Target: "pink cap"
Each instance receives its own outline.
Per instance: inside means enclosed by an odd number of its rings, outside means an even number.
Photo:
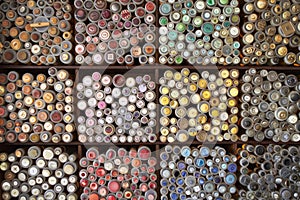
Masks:
[[[114,180],[110,181],[108,184],[108,188],[110,192],[115,193],[119,191],[120,190],[120,186],[119,182],[118,182]]]
[[[106,108],[106,104],[105,101],[100,101],[98,104],[98,108],[101,109],[105,109]]]

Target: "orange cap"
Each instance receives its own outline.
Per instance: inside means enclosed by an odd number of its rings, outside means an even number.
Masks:
[[[99,200],[99,198],[98,194],[94,194],[96,193],[92,194],[89,196],[89,200]]]

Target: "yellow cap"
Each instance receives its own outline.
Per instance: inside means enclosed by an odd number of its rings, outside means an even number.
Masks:
[[[224,84],[226,87],[230,87],[234,84],[233,83],[232,79],[225,79]]]
[[[236,69],[232,69],[230,72],[230,76],[235,79],[239,77],[239,71]]]
[[[190,84],[189,87],[189,91],[194,92],[198,91],[197,90],[197,85],[195,84]]]
[[[170,119],[170,123],[172,124],[176,124],[177,122],[177,118],[173,117]]]
[[[236,115],[232,115],[230,118],[230,122],[234,124],[238,122],[238,116]]]
[[[161,105],[165,105],[164,106],[169,104],[170,100],[168,96],[163,95],[163,96],[160,97],[159,101]]]
[[[226,69],[222,69],[220,72],[220,78],[221,76],[224,80],[225,79],[229,77],[229,71]]]
[[[187,133],[189,133],[189,135],[193,137],[197,135],[197,131],[195,130],[191,130]]]
[[[219,116],[220,113],[219,112],[217,109],[212,109],[211,112],[211,116],[215,118]]]
[[[207,116],[205,115],[200,115],[198,118],[198,122],[201,124],[205,124],[207,121]]]
[[[174,80],[176,81],[180,81],[182,77],[182,76],[179,72],[175,72],[174,75]]]
[[[211,92],[208,90],[203,90],[201,93],[202,98],[205,100],[209,100],[211,96]]]
[[[177,133],[178,129],[178,127],[177,126],[173,126],[170,128],[170,132],[173,133]]]
[[[188,84],[189,82],[189,80],[186,76],[183,80],[184,85],[185,84]]]
[[[166,72],[165,70],[164,77],[168,79],[172,79],[173,77],[173,72],[169,70],[167,71]]]
[[[169,91],[170,91],[168,87],[164,86],[162,86],[161,89],[161,94],[165,95],[169,93]]]
[[[172,111],[170,107],[163,107],[162,110],[162,114],[166,116],[167,116],[171,115]]]
[[[181,96],[179,100],[179,104],[182,106],[188,105],[189,103],[189,98],[186,96]]]
[[[0,96],[4,95],[5,93],[5,87],[4,86],[0,86]]]
[[[161,135],[166,136],[169,134],[169,130],[166,128],[162,128],[160,132],[161,132]]]
[[[208,132],[209,131],[211,130],[211,124],[209,123],[205,123],[203,126],[203,130]]]
[[[74,131],[75,130],[75,126],[72,124],[68,124],[65,126],[65,130],[70,133]]]
[[[229,126],[227,122],[223,122],[225,123],[222,123],[221,128],[223,131],[227,131],[229,128]]]
[[[210,107],[210,106],[207,102],[203,102],[200,106],[199,108],[200,112],[205,113],[207,113],[209,111]]]
[[[173,99],[170,103],[170,107],[173,109],[176,109],[177,108],[179,104],[178,105],[178,101],[174,100]]]
[[[231,97],[237,97],[239,92],[238,89],[239,88],[233,87],[229,89],[229,93]]]
[[[198,87],[201,89],[205,89],[207,86],[207,81],[204,79],[200,79],[198,82]]]
[[[192,73],[190,76],[191,81],[195,82],[199,80],[199,74],[196,73]]]
[[[237,126],[233,126],[232,128],[231,126],[229,132],[233,134],[237,134],[238,132],[238,127]]]
[[[187,77],[190,73],[190,70],[187,68],[185,68],[181,70],[181,73],[182,75]]]
[[[228,101],[228,105],[229,107],[233,107],[236,106],[237,102],[235,99],[229,99]]]

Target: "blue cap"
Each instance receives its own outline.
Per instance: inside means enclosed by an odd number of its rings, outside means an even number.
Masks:
[[[202,147],[201,146],[200,151],[201,156],[206,157],[208,157],[210,153],[210,151],[208,147]]]
[[[166,3],[164,4],[162,4],[159,9],[161,13],[166,15],[170,13],[172,9],[171,5]]]
[[[171,191],[175,191],[176,187],[175,185],[171,184],[169,187],[170,192]]]
[[[237,171],[237,165],[234,163],[232,163],[228,165],[228,171],[233,173]]]
[[[205,175],[209,172],[208,171],[206,168],[203,168],[201,171],[202,174]]]
[[[218,167],[214,166],[211,168],[211,173],[215,173],[214,174],[218,173],[219,170]]]
[[[172,184],[176,183],[176,179],[173,177],[172,176],[169,180]]]
[[[180,199],[183,200],[187,199],[186,198],[186,195],[182,194],[181,196],[180,194]]]
[[[196,167],[200,167],[199,168],[205,165],[205,160],[201,158],[197,158],[196,160],[195,158],[195,163]]]
[[[175,193],[171,193],[170,196],[172,200],[177,200],[178,199],[178,195]]]
[[[221,182],[222,181],[220,177],[216,176],[215,178],[214,176],[214,182],[217,184]]]
[[[186,171],[182,171],[181,174],[181,175],[183,178],[187,176],[187,172]]]
[[[202,175],[198,172],[195,172],[194,175],[197,179],[198,178]]]
[[[183,162],[178,162],[178,169],[181,170],[185,169],[186,168],[186,164]]]
[[[225,183],[229,185],[231,185],[235,183],[236,181],[236,177],[234,176],[235,175],[230,173],[226,175],[225,179]]]
[[[180,194],[184,192],[184,189],[182,187],[178,187],[177,190],[178,193]]]
[[[162,152],[160,156],[162,160],[168,160],[169,157],[167,153],[165,152],[163,152],[163,154]]]
[[[230,162],[230,157],[228,156],[224,156],[223,159],[225,162]]]
[[[166,187],[168,185],[168,181],[166,179],[162,179],[164,180],[161,180],[161,186]]]
[[[179,185],[180,186],[184,184],[184,180],[180,178],[178,179],[177,180],[177,185]]]
[[[199,178],[198,181],[200,185],[203,185],[205,183],[205,179],[203,178]]]
[[[214,179],[213,175],[207,175],[207,177],[206,177],[208,181],[212,181]]]
[[[184,157],[186,157],[190,156],[191,152],[189,147],[183,147],[181,151],[181,155]]]
[[[218,31],[219,31],[223,28],[222,27],[220,24],[216,24],[218,25],[215,25],[215,29]]]

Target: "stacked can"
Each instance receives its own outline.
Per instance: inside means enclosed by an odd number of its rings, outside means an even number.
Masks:
[[[212,149],[204,146],[197,148],[191,148],[187,146],[182,147],[167,145],[161,153],[160,155],[161,161],[160,163],[162,180],[160,181],[161,187],[160,193],[162,194],[161,200],[165,200],[172,199],[170,200],[185,199],[213,199],[217,200],[228,199],[233,199],[233,195],[237,194],[237,189],[235,186],[237,179],[236,175],[237,167],[235,163],[238,158],[234,155],[228,155],[224,148],[217,146]]]
[[[170,70],[165,71],[164,76],[159,80],[160,86],[160,95],[159,102],[161,106],[161,113],[160,122],[161,126],[160,131],[160,140],[163,142],[172,142],[177,141],[182,142],[186,142],[195,137],[198,141],[202,142],[206,141],[210,142],[226,140],[230,140],[234,142],[238,140],[238,128],[237,124],[238,120],[238,115],[237,98],[239,91],[237,87],[239,83],[239,71],[223,69],[217,73],[211,73],[207,71],[203,71],[202,73],[192,72],[189,69],[185,68],[178,72],[173,72]]]
[[[81,0],[75,0],[74,3],[76,8],[75,15],[77,22],[75,26],[77,33],[75,37],[76,45],[75,50],[77,54],[76,61],[79,64],[92,64],[96,65],[107,64],[121,64],[132,65],[135,63],[143,64],[150,63],[150,64],[155,63],[154,55],[156,51],[155,42],[156,37],[155,16],[156,6],[153,0],[148,1],[144,0],[123,0],[117,1],[95,0],[96,1],[89,0],[85,1]]]
[[[293,146],[288,147],[271,144],[267,146],[257,145],[256,146],[250,145],[245,145],[238,151],[240,159],[239,162],[241,164],[239,181],[243,188],[239,192],[239,200],[246,200],[251,199],[255,200],[262,199],[281,199],[285,200],[294,199],[299,199],[300,195],[299,189],[299,178],[300,168],[299,159],[300,161],[299,147]]]
[[[257,141],[262,141],[265,139],[273,140],[275,142],[286,142],[291,141],[296,142],[300,141],[300,122],[299,118],[300,102],[300,85],[297,77],[293,74],[289,75],[272,71],[262,70],[258,71],[253,68],[246,71],[242,78],[243,83],[241,87],[242,96],[241,99],[242,102],[241,107],[241,126],[247,131],[241,137],[241,141],[248,141],[248,138],[253,138]]]
[[[25,64],[29,63],[47,65],[55,64],[59,61],[65,64],[71,63],[73,59],[71,54],[69,53],[72,48],[71,40],[72,36],[70,31],[71,27],[70,21],[72,17],[70,13],[73,7],[69,4],[69,0],[65,0],[53,1],[49,0],[45,1],[41,0],[24,0],[16,1],[4,0],[0,5],[0,20],[2,24],[0,28],[1,32],[0,39],[0,63],[15,63],[18,61]]]
[[[48,148],[42,149],[36,146],[32,146],[27,151],[22,148],[17,150],[13,153],[9,154],[5,153],[0,153],[0,170],[5,173],[1,183],[2,197],[1,199],[5,200],[16,199],[22,200],[35,199],[41,199],[50,200],[57,199],[74,200],[79,197],[75,194],[78,188],[77,184],[78,178],[75,174],[77,170],[77,166],[76,162],[77,156],[73,154],[69,155],[64,149],[59,147],[55,148]]]
[[[83,143],[88,142],[108,143],[127,142],[155,142],[157,138],[155,131],[156,121],[156,105],[155,101],[156,97],[155,91],[156,85],[151,79],[151,76],[147,74],[143,76],[129,77],[126,78],[124,75],[118,74],[112,77],[106,74],[101,75],[99,72],[95,72],[91,75],[84,76],[81,81],[76,86],[78,99],[77,106],[80,111],[77,121],[78,123],[78,127],[79,141]]]
[[[35,77],[30,73],[26,73],[21,76],[18,72],[12,71],[7,74],[0,74],[0,142],[8,141],[10,144],[18,141],[24,143],[29,141],[32,142],[52,142],[57,143],[62,141],[67,143],[73,141],[73,133],[75,130],[73,110],[73,98],[72,94],[73,80],[69,78],[69,73],[65,70],[58,70],[52,67],[48,71],[48,76],[44,74],[39,74]]]
[[[111,148],[101,155],[98,150],[99,149],[93,148],[88,149],[86,156],[80,160],[80,166],[86,169],[82,169],[79,174],[80,179],[80,186],[83,187],[83,192],[80,198],[82,200],[121,200],[125,199],[136,200],[156,200],[157,198],[156,188],[157,188],[155,169],[157,162],[155,157],[151,157],[151,150],[147,147],[143,146],[136,149],[133,148],[128,151],[122,148],[115,150]]]
[[[200,0],[194,1],[190,0],[178,1],[170,1],[160,0],[160,4],[159,11],[161,16],[159,20],[160,27],[159,30],[160,37],[159,38],[159,52],[160,56],[159,61],[162,64],[181,64],[185,60],[191,64],[199,64],[203,65],[214,64],[219,64],[223,65],[240,63],[239,52],[240,43],[237,39],[240,33],[239,25],[240,19],[239,15],[240,11],[238,4],[238,0],[234,0],[230,1],[226,0],[212,0],[204,1]]]
[[[299,51],[300,43],[300,25],[299,20],[300,8],[299,1],[295,0],[245,0],[245,5],[243,6],[243,10],[246,15],[245,18],[245,22],[242,29],[244,33],[243,40],[244,47],[242,51],[244,56],[242,60],[242,64],[261,65],[269,64],[274,65],[284,63],[289,65],[294,64],[300,64],[300,55]]]

